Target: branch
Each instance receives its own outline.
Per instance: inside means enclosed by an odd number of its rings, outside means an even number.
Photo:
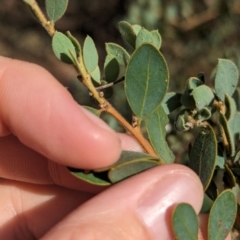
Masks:
[[[76,69],[80,76],[78,78],[82,83],[90,92],[93,98],[95,98],[98,102],[103,111],[105,111],[112,115],[125,129],[131,133],[142,146],[146,152],[154,156],[158,157],[154,150],[148,141],[144,137],[137,127],[135,128],[124,119],[121,115],[100,93],[98,89],[94,86],[90,75],[87,71],[84,64],[83,59],[81,54],[77,59],[71,51],[70,52],[74,60],[74,65]],[[46,30],[51,37],[53,36],[56,31],[52,22],[48,21],[39,7],[36,0],[22,0],[29,5],[42,25]],[[165,162],[160,158],[160,164]],[[121,81],[125,79],[120,79],[115,82]]]
[[[31,9],[37,18],[40,22],[41,24],[52,38],[53,34],[54,36],[55,31],[56,31],[52,22],[48,20],[47,19],[40,8],[36,0],[22,0],[28,5],[29,5]]]

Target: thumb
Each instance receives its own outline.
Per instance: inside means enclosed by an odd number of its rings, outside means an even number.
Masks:
[[[174,239],[171,230],[171,214],[173,206],[178,203],[183,202],[191,204],[194,208],[196,212],[199,212],[202,203],[203,195],[202,185],[195,174],[189,169],[180,165],[175,164],[173,165],[166,165],[154,168],[126,180],[110,188],[96,196],[78,208],[47,233],[41,240],[56,239],[87,239],[96,240],[100,239],[111,240],[119,239],[123,240],[128,239],[148,240],[157,239]]]

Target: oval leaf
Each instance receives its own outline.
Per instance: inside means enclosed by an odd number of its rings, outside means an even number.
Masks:
[[[70,52],[71,52],[75,55],[73,56],[76,57],[76,53],[75,48],[73,44],[69,38],[64,34],[56,31],[52,39],[52,47],[55,54],[57,58],[66,63],[72,64],[75,62],[73,57]]]
[[[225,167],[226,150],[225,150],[222,142],[219,142],[218,145],[217,156],[216,163],[216,167],[217,165],[220,169],[224,169]]]
[[[209,126],[205,129],[204,129],[198,134],[194,143],[191,150],[190,155],[189,167],[198,175],[203,185],[204,189],[207,189],[208,185],[209,185],[213,175],[215,167],[217,155],[217,142],[215,134],[213,129]]]
[[[121,155],[117,162],[116,162],[112,165],[104,168],[98,169],[93,170],[96,172],[100,172],[108,170],[112,168],[112,167],[116,167],[122,164],[137,160],[153,160],[158,161],[158,158],[145,153],[140,152],[128,151],[122,151]]]
[[[236,112],[232,119],[228,122],[231,132],[235,141],[238,141],[239,137],[240,130],[239,126],[240,118],[240,112]]]
[[[230,190],[224,190],[218,197],[214,203],[212,207],[209,215],[208,226],[208,239],[211,240],[225,240],[232,228],[235,220],[237,209],[237,204],[236,199],[234,193]]]
[[[237,110],[237,108],[235,100],[231,97],[226,94],[225,95],[225,99],[226,111],[225,116],[228,121],[232,119],[235,114]]]
[[[224,175],[223,179],[224,185],[226,188],[234,188],[232,187],[236,186],[237,182],[236,184],[236,178],[233,173],[232,169],[230,169],[230,168],[226,163],[225,168]]]
[[[240,231],[240,206],[238,203],[237,210],[237,215],[235,220],[234,227],[237,231]]]
[[[192,91],[190,95],[192,95],[195,102],[195,107],[196,105],[197,110],[200,110],[209,105],[213,101],[214,97],[214,95],[212,91],[209,87],[205,85],[200,85],[202,86],[197,87],[194,89]]]
[[[219,116],[219,120],[221,127],[221,132],[224,143],[227,149],[228,153],[230,156],[234,156],[235,152],[235,149],[234,136],[231,130],[229,123],[223,114],[220,111]]]
[[[96,47],[92,38],[88,36],[87,36],[84,42],[83,49],[83,60],[86,68],[89,73],[93,72],[97,67],[98,65],[98,55]]]
[[[61,18],[65,12],[67,8],[68,4],[68,0],[45,0],[46,11],[51,21],[55,22]]]
[[[105,60],[104,67],[105,79],[107,82],[111,82],[115,81],[118,77],[120,71],[119,64],[116,58],[112,55],[107,55],[106,59]]]
[[[180,203],[173,209],[172,218],[172,227],[175,238],[179,240],[194,240],[198,239],[198,227],[199,229],[198,222],[198,218],[195,212],[195,211],[191,205],[186,203]]]
[[[158,162],[153,160],[149,160],[135,159],[135,160],[118,165],[116,167],[112,167],[108,173],[108,176],[111,182],[114,183],[118,182],[133,175],[137,174],[150,168],[152,168],[156,166],[160,166]]]
[[[205,107],[203,108],[196,114],[195,119],[197,119],[197,120],[202,122],[210,118],[212,114],[211,109],[207,108],[209,107]]]
[[[152,35],[149,31],[144,28],[142,28],[138,34],[136,38],[136,48],[140,46],[141,44],[146,43],[153,43],[153,40]]]
[[[236,66],[232,61],[225,59],[219,59],[218,62],[216,75],[214,83],[214,87],[216,92],[216,94],[223,102],[226,94],[228,94],[230,97],[233,94],[236,88],[238,82],[239,74],[238,70]]]
[[[162,106],[166,114],[169,114],[175,110],[182,106],[181,101],[181,94],[173,92],[169,92],[168,94],[167,92],[162,102]]]
[[[72,175],[86,182],[94,185],[103,186],[107,186],[111,185],[111,183],[108,179],[107,172],[101,172],[101,173],[89,171],[90,172],[86,172],[85,170],[70,168],[68,168]]]
[[[200,79],[196,77],[192,77],[188,79],[187,82],[186,86],[186,90],[192,90],[202,85],[203,85],[202,79],[201,81]]]
[[[157,49],[160,49],[162,41],[161,36],[158,31],[159,30],[154,30],[150,32],[152,36],[153,44]]]
[[[119,30],[123,40],[128,43],[128,44],[134,48],[135,47],[136,35],[132,27],[129,23],[125,21],[121,21],[120,23],[119,21],[118,27],[119,25]]]
[[[135,114],[140,120],[144,118],[149,114],[155,110],[161,103],[166,93],[168,86],[169,78],[169,74],[168,70],[167,65],[163,56],[153,45],[149,44],[143,44],[133,53],[128,65],[126,72],[125,81],[125,89],[127,98],[131,108]]]
[[[173,163],[175,158],[174,154],[168,146],[168,144],[166,141],[166,132],[165,127],[166,125],[169,121],[167,116],[162,106],[159,106],[158,108],[145,119],[149,139],[154,149],[160,158],[166,163]]]
[[[126,67],[129,61],[130,56],[129,55],[125,49],[119,45],[118,45],[114,43],[106,43],[106,50],[108,54],[114,56],[117,60],[120,66],[122,66]]]
[[[91,72],[90,73],[91,76],[93,80],[99,84],[101,83],[100,79],[101,81],[101,76],[99,66],[97,66],[95,70]]]
[[[77,56],[80,56],[81,54],[81,46],[77,39],[68,31],[67,30],[66,34],[69,39],[70,39],[73,44],[75,48],[75,50],[77,54]]]
[[[176,129],[176,130],[181,132],[184,131],[188,131],[191,126],[188,123],[188,118],[189,114],[187,109],[183,109],[177,114],[176,119],[174,123],[174,125]]]
[[[237,87],[232,96],[234,99],[236,104],[237,110],[238,111],[240,111],[240,89],[238,88]]]
[[[132,27],[136,35],[138,35],[138,34],[142,28],[140,25],[135,24],[133,25],[132,26]]]

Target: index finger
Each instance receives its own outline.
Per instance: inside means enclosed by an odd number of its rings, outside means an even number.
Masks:
[[[0,136],[4,136],[11,133],[17,136],[21,142],[52,160],[64,165],[82,168],[97,168],[112,164],[119,157],[121,150],[120,141],[116,133],[112,130],[102,121],[79,106],[73,99],[69,93],[52,75],[42,68],[34,64],[24,62],[0,57]]]

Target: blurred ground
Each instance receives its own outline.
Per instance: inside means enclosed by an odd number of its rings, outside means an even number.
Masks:
[[[167,61],[170,71],[171,78],[170,91],[182,92],[186,79],[201,72],[205,72],[207,83],[211,85],[210,75],[217,62],[217,58],[230,58],[240,67],[240,0],[202,0],[198,1],[190,0],[177,1],[173,0],[109,0],[102,1],[92,0],[70,0],[66,14],[56,25],[57,29],[64,32],[68,30],[82,42],[88,33],[94,40],[100,54],[100,66],[102,66],[105,56],[104,42],[115,42],[124,46],[117,29],[117,23],[121,20],[127,20],[134,24],[139,24],[151,30],[158,28],[163,38],[162,51]],[[56,59],[52,52],[51,45],[51,40],[44,30],[31,14],[22,1],[18,0],[1,0],[0,11],[0,55],[24,60],[36,63],[46,68],[65,85],[76,87],[76,74],[72,67],[62,63]],[[188,147],[182,144],[183,137],[187,143],[192,139],[192,133],[187,133],[180,137],[173,131],[168,138],[175,152],[181,155]],[[113,101],[123,114],[127,116],[126,103],[120,86]],[[89,98],[87,92],[77,85],[79,90],[76,94],[83,104],[89,104]],[[44,0],[38,0],[40,6],[44,8]]]

